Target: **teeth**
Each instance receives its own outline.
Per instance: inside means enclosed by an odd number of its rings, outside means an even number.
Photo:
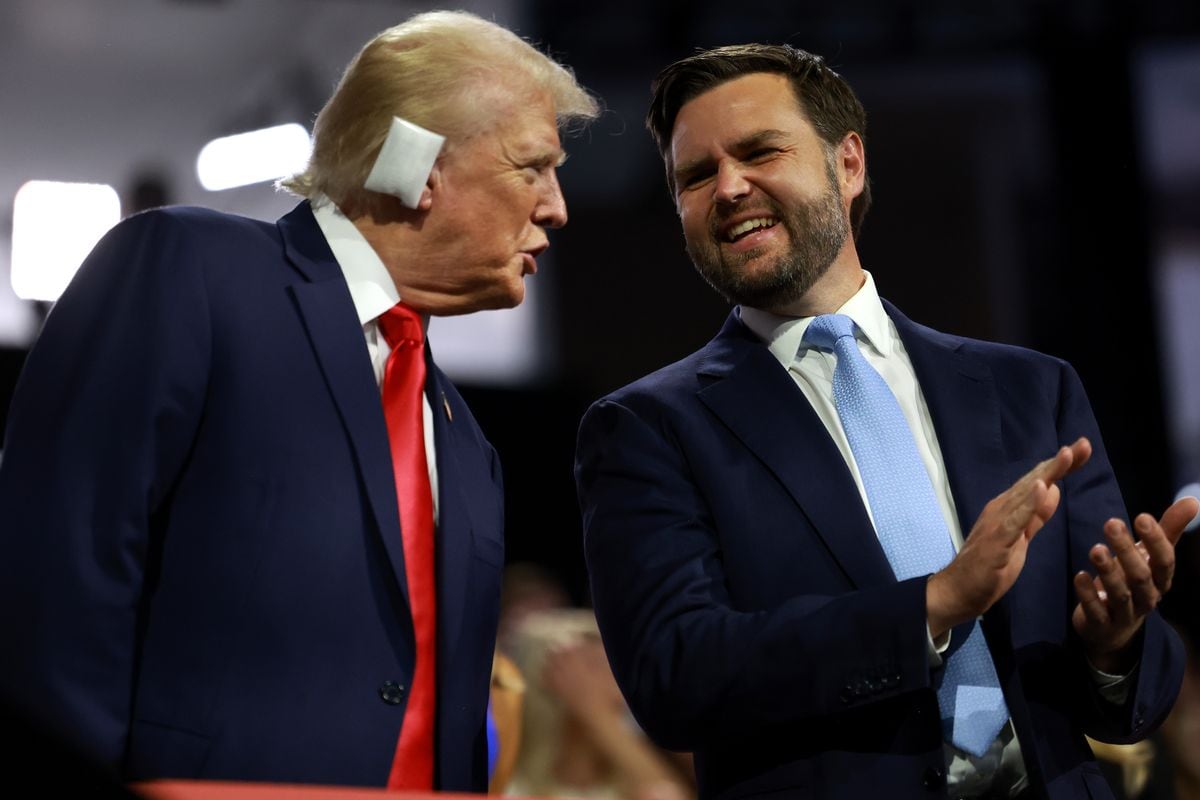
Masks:
[[[756,229],[770,227],[776,224],[776,220],[769,217],[750,219],[742,222],[730,229],[726,234],[729,241],[733,241],[744,234]]]

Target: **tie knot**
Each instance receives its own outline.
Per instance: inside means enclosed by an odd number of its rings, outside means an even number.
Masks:
[[[840,314],[825,314],[814,318],[808,327],[804,335],[804,342],[809,345],[832,350],[837,340],[846,337],[853,337],[856,328],[855,324],[850,317]]]
[[[396,304],[377,318],[378,325],[390,349],[394,349],[403,342],[408,342],[417,347],[423,347],[424,337],[422,322],[419,314],[414,310],[401,302]]]

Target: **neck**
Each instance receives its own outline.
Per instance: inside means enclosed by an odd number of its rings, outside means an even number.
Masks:
[[[406,285],[404,277],[408,272],[405,268],[405,260],[413,257],[417,252],[421,224],[418,212],[405,208],[397,201],[383,210],[362,212],[356,215],[346,212],[348,217],[378,256],[394,282],[401,297],[407,300],[413,295],[413,287]]]
[[[865,284],[866,276],[861,267],[853,240],[849,238],[832,264],[804,295],[789,304],[767,310],[780,316],[797,317],[807,317],[836,312],[843,305]]]

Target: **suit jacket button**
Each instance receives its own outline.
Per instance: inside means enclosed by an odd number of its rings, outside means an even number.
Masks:
[[[923,775],[923,784],[927,789],[934,790],[941,788],[945,782],[945,770],[939,767],[931,767],[926,769]]]
[[[393,681],[385,681],[379,689],[380,698],[386,703],[390,705],[396,705],[402,702],[405,689],[403,685]]]

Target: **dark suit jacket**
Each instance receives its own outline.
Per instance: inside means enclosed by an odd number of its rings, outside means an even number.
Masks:
[[[700,351],[601,400],[585,415],[579,435],[577,474],[595,609],[616,676],[637,718],[651,736],[667,747],[693,751],[703,797],[917,798],[944,795],[944,760],[937,702],[927,661],[925,578],[895,581],[847,466],[830,436],[792,379],[761,341],[733,314],[717,337]],[[915,325],[887,304],[912,361],[935,425],[964,535],[990,500],[1062,444],[1087,434],[1096,449],[1088,466],[1064,480],[1060,509],[1032,542],[1024,570],[1012,591],[985,616],[984,627],[1032,780],[1055,798],[1108,797],[1083,735],[1114,741],[1141,738],[1161,722],[1179,689],[1183,658],[1178,638],[1153,614],[1146,622],[1138,681],[1125,708],[1114,709],[1099,702],[1069,619],[1075,603],[1071,581],[1109,516],[1124,516],[1124,508],[1084,391],[1068,364],[1027,350],[958,338]]]
[[[0,689],[131,780],[164,776],[383,785],[388,777],[413,666],[413,643],[393,474],[380,396],[346,283],[307,205],[272,224],[186,207],[150,212],[125,220],[100,242],[52,313],[24,368],[10,413],[0,484],[3,549],[0,553]],[[437,538],[438,646],[437,786],[481,790],[487,785],[485,715],[503,557],[501,480],[497,457],[454,387],[429,360],[427,391],[434,413],[440,493]]]

